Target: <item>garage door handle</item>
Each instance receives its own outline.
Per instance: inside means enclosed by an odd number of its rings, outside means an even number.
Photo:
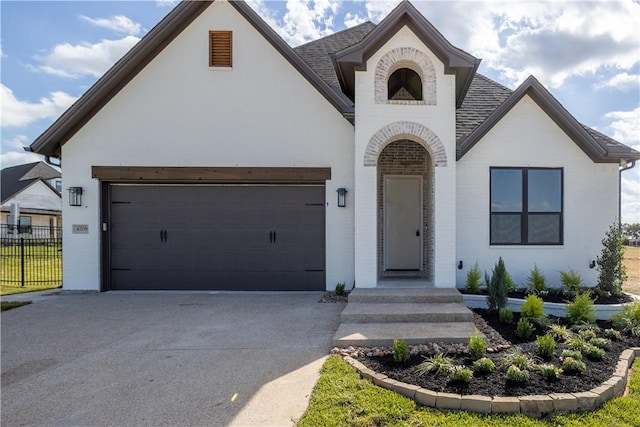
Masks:
[[[273,243],[273,231],[270,231],[270,243]]]
[[[164,241],[167,242],[167,230],[164,230]]]
[[[273,243],[276,243],[276,233],[277,232],[273,231]]]
[[[161,230],[160,233],[160,238],[161,242],[166,242],[167,240],[167,231],[165,230]]]

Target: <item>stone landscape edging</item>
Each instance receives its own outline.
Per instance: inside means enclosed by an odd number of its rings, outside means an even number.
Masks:
[[[632,303],[625,303],[623,304],[594,304],[594,315],[597,320],[610,320],[612,316],[624,310],[625,306]],[[479,308],[484,309],[488,308],[487,299],[487,295],[467,294],[462,294],[464,304],[469,308]],[[550,315],[563,318],[567,317],[566,310],[567,303],[543,302],[544,313]],[[521,304],[525,302],[524,299],[508,297],[506,307],[515,312],[521,312]]]
[[[356,369],[362,378],[370,381],[379,386],[398,393],[415,401],[420,405],[440,409],[453,409],[486,414],[511,413],[518,413],[535,418],[540,418],[554,412],[575,412],[595,410],[601,406],[604,402],[623,395],[627,384],[629,371],[635,358],[640,356],[640,347],[633,347],[623,351],[620,356],[613,376],[599,386],[588,391],[575,393],[554,393],[543,395],[528,395],[516,397],[469,395],[465,395],[437,392],[395,380],[369,369],[365,365],[349,356],[343,356],[343,360]]]

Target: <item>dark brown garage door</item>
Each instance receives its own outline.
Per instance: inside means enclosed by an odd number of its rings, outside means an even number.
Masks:
[[[234,186],[170,186],[110,185],[110,289],[120,290],[325,290],[325,191],[323,185],[309,186],[256,185]]]

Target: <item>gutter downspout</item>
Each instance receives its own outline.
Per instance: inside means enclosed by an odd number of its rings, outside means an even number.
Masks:
[[[51,161],[52,156],[44,155],[45,161],[48,164],[55,167],[60,167],[61,169],[61,159],[56,157],[59,161],[58,163],[55,163]],[[23,151],[31,153],[35,153],[30,146],[28,147],[23,147]],[[38,153],[36,153],[36,154],[40,154]]]
[[[632,160],[631,162],[626,161],[625,159],[621,159],[620,162],[619,177],[618,206],[618,222],[619,230],[623,229],[622,228],[621,211],[621,188],[622,172],[634,168],[636,164],[636,160]]]

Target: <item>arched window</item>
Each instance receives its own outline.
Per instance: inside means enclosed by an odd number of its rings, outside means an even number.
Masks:
[[[423,100],[422,81],[418,73],[408,68],[400,68],[391,74],[388,80],[388,100],[407,101],[419,101]]]

